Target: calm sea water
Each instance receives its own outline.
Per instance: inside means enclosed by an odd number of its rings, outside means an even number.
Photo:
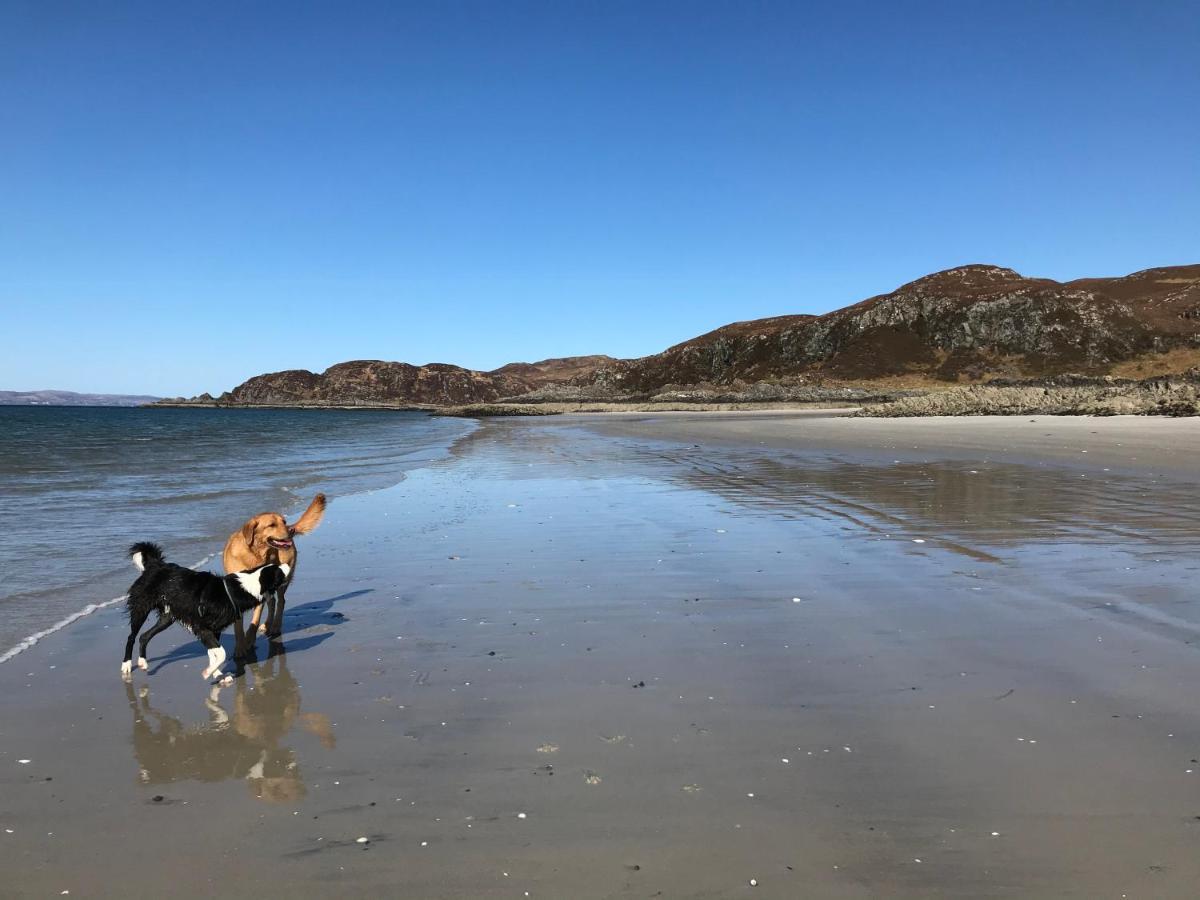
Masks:
[[[319,490],[331,497],[387,487],[403,480],[405,471],[445,456],[452,441],[472,430],[469,422],[404,412],[345,411],[0,407],[0,494],[4,527],[0,535],[0,662],[33,637],[123,593],[134,573],[123,553],[134,540],[150,539],[163,544],[172,560],[187,564],[209,562],[219,569],[219,552],[230,532],[256,511],[277,510],[293,518]]]

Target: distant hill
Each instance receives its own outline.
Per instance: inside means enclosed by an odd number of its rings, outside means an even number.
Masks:
[[[734,323],[637,360],[592,356],[510,364],[487,373],[444,364],[414,366],[401,362],[357,361],[338,364],[319,374],[300,369],[257,376],[216,399],[206,394],[185,403],[232,405],[449,405],[517,398],[530,401],[561,399],[646,399],[664,394],[702,398],[786,399],[818,385],[854,385],[930,381],[975,383],[997,379],[1039,379],[1067,374],[1147,376],[1181,372],[1200,365],[1200,265],[1150,269],[1119,278],[1088,278],[1062,283],[1050,279],[1026,277],[1009,268],[975,263],[928,275],[893,291],[823,315],[788,315]]]
[[[51,390],[39,391],[0,391],[0,406],[106,406],[131,407],[149,404],[162,398],[144,395],[96,394]]]
[[[255,376],[216,399],[207,394],[188,400],[179,399],[162,401],[166,405],[266,405],[270,406],[415,405],[434,406],[493,401],[573,378],[585,378],[601,366],[617,364],[618,360],[604,355],[545,360],[535,363],[513,363],[491,372],[482,372],[439,363],[416,366],[400,362],[361,360],[339,363],[318,374],[305,370],[291,370]]]

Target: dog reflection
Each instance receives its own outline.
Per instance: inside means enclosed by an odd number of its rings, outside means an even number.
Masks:
[[[336,741],[327,715],[300,712],[300,688],[288,670],[283,651],[273,653],[267,662],[250,666],[256,686],[249,690],[246,678],[238,678],[229,712],[221,703],[220,690],[214,686],[205,702],[210,720],[204,725],[188,725],[151,707],[147,686],[135,694],[132,684],[125,685],[133,717],[133,746],[143,784],[166,784],[189,780],[210,782],[244,778],[252,795],[269,802],[293,802],[305,796],[305,786],[294,752],[282,743],[296,725],[317,736],[325,747],[333,749]]]

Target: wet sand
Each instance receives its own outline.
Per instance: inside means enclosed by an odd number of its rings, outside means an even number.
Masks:
[[[6,896],[204,895],[227,889],[260,896],[561,897],[1194,897],[1200,876],[1200,706],[1200,579],[1200,429],[1187,419],[865,420],[803,415],[674,415],[489,422],[456,445],[452,457],[385,491],[336,500],[321,530],[303,539],[282,654],[261,654],[235,686],[212,693],[199,678],[204,653],[184,631],[169,631],[151,644],[150,672],[119,679],[124,622],[113,609],[95,614],[0,667],[0,860]]]

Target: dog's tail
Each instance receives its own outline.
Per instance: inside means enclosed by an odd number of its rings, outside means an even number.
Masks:
[[[318,493],[296,523],[290,527],[291,534],[306,534],[314,530],[320,523],[323,517],[326,505],[326,496],[322,493]]]
[[[139,542],[132,545],[128,552],[134,566],[140,571],[144,571],[155,568],[164,564],[163,551],[159,545],[149,542]]]

